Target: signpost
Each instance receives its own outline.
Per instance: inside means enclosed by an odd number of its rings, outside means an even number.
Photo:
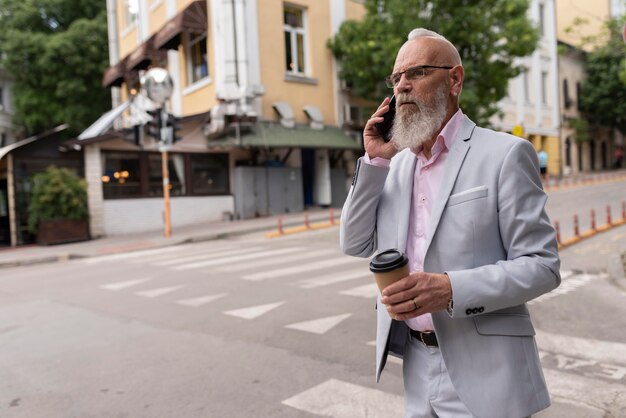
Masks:
[[[160,106],[155,115],[156,123],[155,129],[162,157],[162,170],[163,184],[164,206],[164,233],[166,237],[171,237],[170,193],[168,163],[168,152],[172,144],[174,135],[174,127],[167,126],[167,122],[168,118],[164,109],[164,105],[171,95],[173,90],[173,83],[170,75],[164,68],[150,68],[141,79],[142,92],[151,100]]]

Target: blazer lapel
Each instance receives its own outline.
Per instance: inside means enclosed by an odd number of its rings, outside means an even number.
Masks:
[[[397,224],[398,224],[397,237],[397,248],[402,251],[406,251],[406,243],[408,234],[410,210],[411,206],[411,199],[413,191],[413,185],[415,166],[417,161],[413,152],[407,150],[402,161],[398,161],[401,165],[399,176],[399,197],[398,195],[399,202]]]
[[[437,196],[432,209],[428,235],[425,250],[426,254],[438,226],[444,208],[451,193],[466,155],[470,148],[470,144],[469,140],[476,125],[466,116],[460,128],[455,141],[450,150]]]

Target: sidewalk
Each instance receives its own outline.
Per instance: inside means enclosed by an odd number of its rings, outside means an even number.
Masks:
[[[276,231],[278,227],[278,216],[267,217],[235,221],[226,221],[192,225],[180,227],[173,226],[171,237],[166,238],[162,230],[135,234],[131,234],[100,238],[88,241],[73,243],[47,246],[29,245],[12,248],[0,248],[0,269],[4,268],[50,262],[56,262],[88,257],[171,246],[194,242],[198,242],[221,239],[232,236],[264,231]],[[283,227],[298,226],[305,225],[305,212],[280,215]],[[308,218],[311,223],[330,221],[330,209],[313,209],[308,211]],[[338,223],[340,215],[340,209],[333,209],[334,219]]]

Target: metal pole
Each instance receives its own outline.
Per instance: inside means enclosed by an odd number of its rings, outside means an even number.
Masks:
[[[163,184],[164,206],[164,232],[165,236],[169,238],[171,235],[170,205],[169,179],[168,164],[168,153],[166,149],[162,149],[162,168]]]

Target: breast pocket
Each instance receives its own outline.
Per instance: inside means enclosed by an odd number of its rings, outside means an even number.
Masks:
[[[446,207],[450,207],[466,202],[482,198],[488,197],[488,189],[486,185],[482,185],[461,192],[450,195]]]

